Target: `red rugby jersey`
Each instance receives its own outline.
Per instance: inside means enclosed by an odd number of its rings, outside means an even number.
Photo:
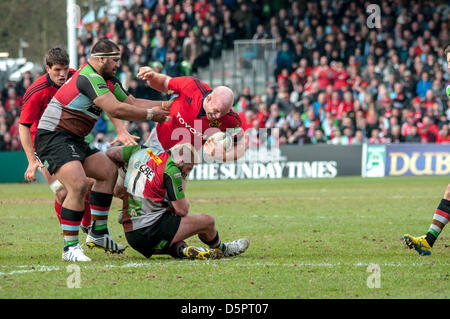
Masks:
[[[23,104],[20,116],[20,124],[30,127],[30,131],[32,138],[33,146],[38,123],[41,117],[48,104],[57,91],[60,87],[52,81],[48,73],[46,73],[33,82],[24,94]],[[70,78],[77,70],[69,69],[68,78]]]
[[[157,124],[156,128],[159,141],[164,149],[168,150],[175,145],[179,143],[191,143],[197,150],[201,148],[208,138],[210,136],[219,130],[224,131],[232,128],[241,127],[241,121],[237,113],[232,110],[219,120],[211,121],[207,119],[206,114],[203,108],[203,101],[212,91],[210,87],[205,83],[195,78],[189,77],[178,77],[170,79],[168,89],[178,95],[170,108],[171,121]]]

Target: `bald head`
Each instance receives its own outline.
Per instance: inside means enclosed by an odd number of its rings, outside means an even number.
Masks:
[[[215,99],[217,99],[217,103],[221,103],[224,107],[229,108],[233,105],[234,99],[234,95],[233,91],[229,88],[225,86],[218,86],[213,90],[214,98]]]
[[[216,120],[222,117],[229,112],[233,105],[234,101],[234,95],[233,91],[229,88],[225,86],[217,86],[207,98],[205,105],[204,103],[204,108],[207,114],[208,120]]]

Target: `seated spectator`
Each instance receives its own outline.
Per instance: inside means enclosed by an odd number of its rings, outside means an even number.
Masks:
[[[450,131],[449,126],[448,124],[444,124],[439,132],[437,137],[436,139],[436,143],[441,144],[446,143],[444,144],[450,143]]]
[[[333,145],[343,145],[344,143],[344,141],[341,130],[339,130],[339,129],[335,131],[333,136],[329,139],[327,143]]]
[[[425,97],[427,91],[431,89],[432,85],[432,81],[429,79],[429,75],[427,72],[423,72],[421,75],[421,79],[417,84],[416,89],[416,93],[419,98]]]
[[[397,124],[391,127],[390,130],[389,134],[386,137],[387,144],[388,143],[392,143],[394,144],[406,142],[404,136],[402,136],[401,131],[401,126]]]
[[[279,131],[279,143],[281,144],[279,145],[288,143],[289,138],[293,135],[294,132],[289,123],[287,120],[284,120],[281,127]]]
[[[417,123],[418,131],[418,132],[421,137],[421,142],[424,143],[434,143],[439,133],[439,127],[435,124],[433,123],[432,119],[428,116],[424,116],[421,122]]]
[[[421,136],[418,132],[418,128],[415,125],[411,127],[411,130],[410,130],[408,135],[406,136],[405,137],[405,142],[408,143],[420,143],[421,141]]]
[[[311,144],[325,144],[327,143],[327,139],[324,135],[322,130],[320,128],[316,128],[318,129],[315,129],[314,135],[312,139],[311,140]]]
[[[280,128],[285,118],[281,114],[278,104],[275,104],[275,103],[270,106],[270,114],[266,122],[266,127],[273,127]]]
[[[165,72],[168,76],[173,77],[178,77],[183,75],[180,62],[178,61],[178,57],[176,52],[172,51],[167,53],[166,58],[166,62],[164,66]]]
[[[309,144],[311,143],[310,139],[307,135],[306,128],[302,125],[297,128],[297,129],[290,137],[288,140],[288,143],[291,144],[295,144],[300,146],[304,145]]]
[[[355,131],[355,135],[353,139],[352,140],[351,145],[361,145],[367,143],[367,138],[364,134],[362,130],[358,129]]]
[[[370,138],[369,139],[369,144],[386,144],[387,140],[386,139],[382,134],[378,128],[373,128],[375,129],[372,129]]]
[[[264,128],[267,120],[270,115],[270,114],[267,108],[267,104],[262,102],[258,104],[258,109],[256,114],[256,118],[257,118],[260,124],[260,128]]]
[[[289,47],[289,45],[287,42],[283,42],[280,51],[277,52],[276,61],[275,78],[278,78],[278,76],[281,72],[281,70],[286,69],[288,70],[288,73],[291,69],[294,55],[293,53]]]
[[[344,126],[342,132],[343,130],[343,134],[341,138],[341,144],[344,145],[351,145],[353,140],[353,128],[349,126]]]

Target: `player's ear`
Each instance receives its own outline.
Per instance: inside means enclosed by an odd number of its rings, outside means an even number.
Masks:
[[[45,67],[47,73],[49,73],[51,69],[51,67],[47,65]]]

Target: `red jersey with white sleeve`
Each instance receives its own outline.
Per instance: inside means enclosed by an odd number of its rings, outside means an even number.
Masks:
[[[32,136],[33,146],[38,124],[41,117],[48,104],[60,87],[50,79],[50,75],[46,73],[33,82],[26,91],[24,96],[22,109],[21,111],[19,123],[30,128],[31,138]],[[68,79],[77,71],[69,68]]]
[[[171,118],[169,122],[159,123],[155,127],[145,145],[152,147],[156,147],[155,143],[159,143],[163,150],[167,150],[180,143],[191,143],[198,151],[209,137],[216,132],[220,130],[225,132],[229,129],[241,128],[241,121],[238,114],[232,110],[219,120],[211,121],[207,119],[203,106],[204,99],[212,92],[211,88],[205,83],[193,77],[177,77],[171,79],[168,84],[169,93],[178,95],[172,104],[170,110],[170,114]],[[242,135],[238,134],[234,137],[236,141]]]

